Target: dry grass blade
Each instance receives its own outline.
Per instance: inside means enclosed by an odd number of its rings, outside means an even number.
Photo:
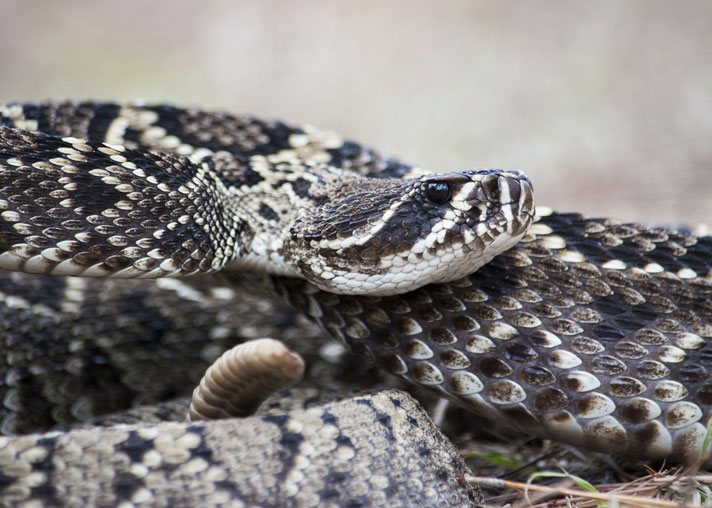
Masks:
[[[712,474],[702,475],[671,475],[655,474],[627,483],[595,485],[588,490],[570,487],[574,480],[569,475],[557,473],[550,474],[565,477],[566,481],[556,485],[538,485],[526,482],[503,480],[497,478],[469,476],[457,479],[464,483],[475,483],[486,487],[515,489],[528,500],[510,506],[551,508],[558,507],[619,507],[642,508],[677,508],[683,506],[687,508],[700,508],[712,506],[712,501],[710,497],[712,482]],[[500,502],[511,502],[511,495],[488,499],[488,506],[501,506]],[[546,499],[556,495],[558,499],[550,499],[542,503]],[[541,495],[529,497],[533,492]]]

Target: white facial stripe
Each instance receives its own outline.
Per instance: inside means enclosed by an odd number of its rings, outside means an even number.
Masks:
[[[512,229],[514,219],[512,211],[512,206],[508,204],[504,204],[501,208],[502,213],[507,222],[507,231],[511,231]]]
[[[499,183],[500,197],[499,202],[502,204],[507,204],[511,202],[510,193],[510,188],[506,178],[504,177],[499,177],[498,182]]]
[[[466,212],[472,208],[472,204],[469,203],[467,199],[474,190],[477,184],[474,182],[468,182],[462,186],[458,192],[451,198],[451,204],[452,208]]]

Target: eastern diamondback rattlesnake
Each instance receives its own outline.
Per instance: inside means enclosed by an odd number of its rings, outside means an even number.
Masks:
[[[523,174],[505,171],[464,172],[433,176],[328,133],[243,117],[162,106],[66,104],[10,105],[0,109],[0,176],[0,268],[55,275],[154,277],[216,272],[232,281],[244,270],[271,270],[262,281],[358,354],[487,416],[541,436],[615,453],[691,461],[698,457],[712,406],[712,356],[708,338],[712,336],[711,238],[638,225],[538,210],[537,222],[525,232],[533,217],[532,189]],[[32,414],[31,394],[51,400],[36,381],[48,368],[26,363],[33,342],[51,352],[51,332],[22,337],[7,333],[4,431],[40,430],[25,422],[49,420]],[[30,313],[52,319],[54,306],[71,315],[88,290],[81,279],[68,278],[57,290],[54,303],[42,305],[43,296],[27,290],[13,302]],[[118,444],[134,439],[140,454],[128,455],[127,472],[141,460],[147,475],[146,455],[163,431],[152,429],[116,430]],[[8,488],[18,487],[17,500],[41,498],[28,479],[35,466],[6,474]],[[132,478],[123,498],[114,486],[112,501],[144,496],[158,503],[155,490]],[[36,443],[72,437],[18,437],[45,462],[52,453]],[[9,458],[21,456],[20,441],[1,442]],[[458,504],[472,502],[476,495],[451,486]],[[57,483],[46,471],[33,479],[40,489]],[[292,492],[325,501],[320,489],[296,488]],[[59,368],[81,374],[91,361]],[[205,440],[202,430],[188,440],[193,450]],[[194,431],[184,425],[167,432],[185,436]],[[195,299],[216,297],[195,288]],[[403,402],[389,399],[396,412]],[[54,420],[69,420],[59,411]],[[15,290],[20,279],[8,279]],[[447,264],[463,256],[463,264]]]

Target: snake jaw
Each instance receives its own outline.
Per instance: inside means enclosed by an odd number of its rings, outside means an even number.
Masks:
[[[293,253],[294,262],[305,278],[323,290],[338,293],[381,295],[399,294],[432,283],[453,281],[473,272],[499,254],[515,245],[525,233],[534,217],[533,192],[528,178],[522,172],[498,170],[474,170],[470,171],[427,176],[410,180],[367,180],[359,182],[360,193],[355,198],[350,185],[340,191],[340,195],[326,207],[298,219],[291,231],[291,242],[285,251]]]

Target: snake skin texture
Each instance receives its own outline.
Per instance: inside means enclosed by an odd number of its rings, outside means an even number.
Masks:
[[[283,150],[271,156],[253,155],[248,160],[234,158],[238,168],[223,168],[197,149],[191,159],[170,154],[159,154],[71,137],[60,138],[26,130],[3,129],[1,145],[7,147],[1,184],[7,199],[0,200],[1,218],[7,225],[0,238],[0,268],[25,272],[86,277],[151,278],[220,271],[251,271],[304,278],[325,291],[349,294],[392,294],[405,292],[430,283],[455,280],[473,271],[518,242],[532,221],[534,210],[530,180],[519,171],[479,170],[405,178],[370,178],[314,160],[303,161]],[[291,145],[303,142],[290,136]]]
[[[333,404],[328,410],[323,403],[342,399],[349,388],[356,391],[369,388],[376,376],[352,359],[325,365],[319,354],[320,330],[267,299],[228,288],[212,278],[156,281],[43,277],[18,273],[0,273],[0,310],[2,346],[0,397],[0,422],[5,435],[33,433],[22,437],[0,438],[0,506],[295,506],[451,506],[474,506],[482,499],[477,488],[465,488],[453,480],[468,471],[452,447],[407,395],[394,391],[379,399],[361,395],[359,403]],[[264,335],[278,336],[303,352],[311,371],[303,393],[282,393],[265,404],[258,417],[192,424],[158,425],[166,421],[185,421],[189,398],[154,404],[159,400],[190,394],[213,359],[233,344]],[[332,451],[347,442],[346,435],[358,453],[356,471],[330,455],[314,454],[315,446]],[[37,433],[52,427],[77,426],[81,421],[90,423],[72,432]],[[402,458],[409,463],[406,478],[390,478]],[[334,482],[334,488],[313,489],[326,478]],[[199,447],[188,446],[197,434],[204,436]],[[279,489],[287,477],[295,480],[288,489]],[[336,378],[347,390],[333,391]],[[374,450],[387,450],[387,454],[370,457]],[[209,471],[194,468],[209,461]],[[420,497],[410,494],[414,486]]]
[[[268,285],[358,354],[407,379],[427,387],[483,415],[540,436],[612,453],[654,458],[669,457],[690,463],[699,455],[712,405],[712,353],[708,342],[712,334],[712,238],[604,219],[587,219],[575,214],[559,214],[539,207],[537,221],[515,247],[502,254],[472,274],[454,282],[430,285],[399,296],[355,296],[326,293],[299,279],[272,277]],[[327,133],[244,117],[159,106],[67,104],[11,105],[0,110],[0,123],[10,127],[122,145],[132,149],[183,154],[194,160],[209,157],[217,172],[246,171],[252,157],[317,161],[375,178],[415,176],[423,171]],[[42,209],[42,191],[29,186],[15,204]],[[20,396],[15,404],[5,404],[10,420],[22,419],[30,403]],[[15,349],[32,351],[32,344],[19,332],[12,343]],[[0,168],[16,165],[11,146],[5,146]],[[41,368],[27,370],[17,379],[42,378]],[[191,258],[188,252],[180,260],[199,267],[204,258]],[[5,245],[12,243],[16,231],[3,229]],[[179,163],[178,159],[150,154],[147,159]],[[52,344],[51,333],[46,332],[39,344]],[[46,159],[58,156],[49,145]],[[28,428],[15,425],[10,431]]]
[[[0,439],[0,479],[9,484],[2,492],[1,504],[21,506],[30,499],[48,506],[153,506],[157,507],[200,506],[265,507],[420,506],[471,507],[481,500],[477,489],[459,484],[457,478],[468,472],[453,446],[441,434],[417,403],[402,392],[387,391],[281,415],[185,424],[128,425]]]
[[[296,281],[281,280],[285,296],[299,309],[316,319],[334,336],[348,343],[352,350],[392,372],[436,391],[481,415],[501,421],[529,433],[582,447],[617,454],[692,462],[699,456],[712,406],[711,350],[712,284],[707,277],[711,239],[607,220],[585,219],[575,214],[553,214],[542,217],[518,246],[458,283],[432,285],[404,295],[376,298],[358,298],[317,292]]]

